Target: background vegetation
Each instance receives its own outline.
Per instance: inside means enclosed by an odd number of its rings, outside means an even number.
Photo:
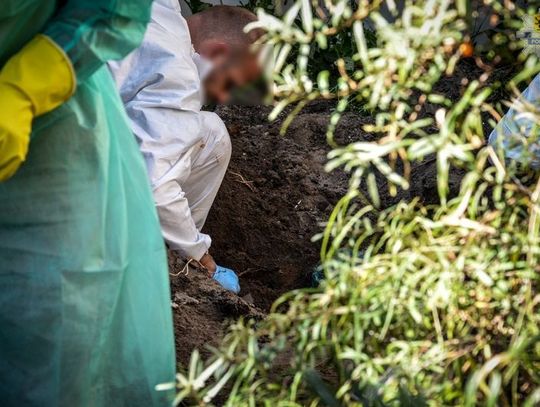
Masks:
[[[178,375],[178,405],[211,405],[220,391],[229,406],[441,406],[445,405],[532,406],[540,404],[540,276],[539,272],[540,186],[538,175],[526,164],[505,163],[501,150],[486,145],[487,134],[507,107],[499,97],[525,85],[540,69],[537,56],[519,51],[523,44],[514,34],[522,25],[522,14],[536,11],[520,9],[510,1],[486,1],[473,7],[467,1],[433,0],[408,1],[401,10],[391,1],[319,1],[299,0],[279,19],[260,9],[258,26],[266,28],[265,51],[276,105],[271,119],[292,104],[291,117],[308,103],[319,98],[336,100],[326,139],[332,148],[326,170],[344,169],[350,176],[350,189],[337,204],[322,233],[314,238],[321,246],[321,260],[326,278],[318,288],[293,291],[280,299],[266,321],[237,321],[210,360],[201,360],[195,351],[191,365]],[[380,210],[380,193],[385,188],[393,195],[410,186],[411,165],[432,156],[437,160],[438,204],[425,205],[420,198]],[[376,141],[356,141],[348,145],[338,145],[332,136],[337,122],[350,105],[360,106],[373,118],[363,127]],[[475,58],[473,78],[461,78],[455,70],[464,56]],[[486,7],[490,20],[481,37],[473,29],[479,7]],[[515,104],[533,123],[540,124],[538,107],[516,100]],[[449,175],[455,168],[465,173],[458,193],[449,194]],[[526,147],[538,137],[537,131],[513,135],[515,142]],[[336,43],[343,45],[332,61],[316,59],[314,53],[336,48]],[[516,77],[500,77],[500,65],[511,60]],[[439,91],[441,83],[450,83],[457,89],[457,98]]]

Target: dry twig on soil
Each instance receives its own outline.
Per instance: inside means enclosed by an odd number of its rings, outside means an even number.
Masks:
[[[254,185],[252,184],[255,182],[246,180],[241,174],[233,171],[228,171],[240,179],[235,182],[238,182],[247,186],[252,192],[256,192],[256,189]]]

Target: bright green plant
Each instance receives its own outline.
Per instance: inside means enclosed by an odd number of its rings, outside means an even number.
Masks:
[[[327,278],[319,288],[294,291],[279,299],[267,319],[261,322],[238,321],[209,360],[202,361],[196,351],[185,373],[178,374],[178,404],[211,406],[219,392],[226,406],[475,406],[534,406],[540,404],[540,178],[530,169],[506,164],[500,151],[485,145],[486,129],[493,126],[503,106],[489,101],[496,84],[489,81],[494,69],[487,67],[478,77],[465,81],[458,101],[436,91],[438,82],[452,79],[460,57],[459,46],[467,36],[467,1],[427,0],[409,1],[400,13],[387,1],[397,20],[391,23],[378,11],[382,1],[359,1],[357,6],[342,0],[315,2],[298,0],[280,20],[260,10],[258,26],[264,26],[274,94],[277,102],[272,118],[289,105],[295,105],[291,117],[310,101],[321,98],[337,100],[336,110],[329,122],[328,140],[332,148],[326,170],[345,169],[350,175],[350,189],[337,204],[318,240],[321,247],[321,259]],[[385,187],[392,195],[410,186],[410,167],[429,156],[436,156],[439,205],[424,206],[420,198],[380,210],[380,193]],[[345,31],[353,35],[356,48],[346,57],[334,61],[340,73],[335,86],[331,87],[328,69],[311,75],[309,55],[314,47],[326,47],[330,38]],[[333,139],[333,133],[341,115],[352,101],[366,107],[373,119],[363,130],[378,136],[376,141],[358,141],[342,146]],[[509,1],[485,1],[502,20],[517,24],[522,12]],[[527,82],[540,68],[536,55],[519,55],[520,70],[512,85]],[[457,166],[466,172],[458,194],[449,195],[448,174]],[[530,119],[540,124],[540,112],[535,106],[520,104]],[[368,47],[365,33],[368,19],[376,34],[376,43]],[[515,40],[512,31],[498,33],[510,43]],[[385,183],[376,182],[375,172],[384,175]],[[531,141],[522,135],[514,135],[525,144]],[[297,55],[291,64],[289,54]]]

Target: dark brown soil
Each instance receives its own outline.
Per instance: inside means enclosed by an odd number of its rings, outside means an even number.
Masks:
[[[193,348],[203,351],[206,344],[213,344],[222,336],[224,321],[242,316],[262,318],[280,295],[293,289],[310,285],[310,272],[318,262],[318,245],[310,240],[321,229],[321,225],[347,186],[347,177],[340,173],[326,174],[323,168],[329,148],[326,143],[325,134],[328,121],[328,108],[321,112],[315,108],[302,113],[291,126],[286,136],[279,136],[280,123],[268,123],[267,117],[270,110],[265,107],[227,106],[217,111],[228,126],[233,145],[233,154],[230,166],[204,229],[214,239],[211,251],[218,264],[235,269],[240,277],[242,290],[240,297],[227,293],[200,271],[190,271],[188,275],[171,276],[178,362],[185,365]],[[339,130],[346,130],[348,140],[360,136],[361,118],[350,115]],[[184,263],[173,253],[169,253],[171,273],[179,273]]]
[[[223,118],[229,130],[233,145],[233,153],[230,166],[204,229],[214,239],[211,251],[218,264],[235,269],[240,277],[242,290],[240,297],[226,292],[202,271],[191,270],[187,275],[180,273],[185,263],[173,253],[169,253],[171,273],[179,275],[171,277],[177,356],[178,362],[186,366],[192,351],[196,348],[207,355],[206,345],[215,345],[223,335],[226,322],[241,317],[264,318],[274,301],[282,294],[293,289],[310,286],[310,276],[319,259],[319,246],[311,238],[323,229],[321,225],[347,187],[347,176],[341,172],[327,173],[323,169],[329,149],[325,135],[331,109],[328,104],[313,104],[297,117],[284,137],[279,135],[280,122],[268,123],[269,108],[263,107],[229,106],[220,108],[217,113]],[[381,203],[384,208],[402,198],[423,197],[425,202],[435,202],[437,198],[435,160],[429,157],[413,168],[411,189],[391,198],[381,187]],[[365,114],[348,113],[342,119],[336,133],[336,140],[343,145],[359,139],[369,139],[370,135],[362,134],[361,126],[368,121]],[[459,173],[451,178],[453,188],[458,188],[460,178]]]

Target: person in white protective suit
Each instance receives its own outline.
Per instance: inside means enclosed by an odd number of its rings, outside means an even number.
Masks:
[[[141,46],[122,61],[109,64],[132,124],[132,128],[145,159],[164,238],[170,248],[179,252],[181,256],[198,261],[225,289],[238,293],[240,289],[237,276],[233,271],[217,265],[209,253],[212,238],[201,231],[225,173],[231,156],[231,144],[228,132],[222,120],[213,112],[201,111],[206,101],[226,102],[232,88],[243,85],[258,78],[262,72],[252,46],[262,33],[258,30],[245,33],[244,27],[257,19],[254,14],[240,7],[216,6],[184,19],[177,0],[156,0],[153,5],[151,20]]]
[[[513,106],[505,115],[492,132],[489,137],[489,143],[498,151],[502,149],[505,159],[517,162],[521,166],[529,167],[536,170],[540,169],[540,126],[525,112],[519,111]],[[530,84],[524,91],[520,97],[521,101],[535,105],[540,109],[540,75],[537,75]]]

